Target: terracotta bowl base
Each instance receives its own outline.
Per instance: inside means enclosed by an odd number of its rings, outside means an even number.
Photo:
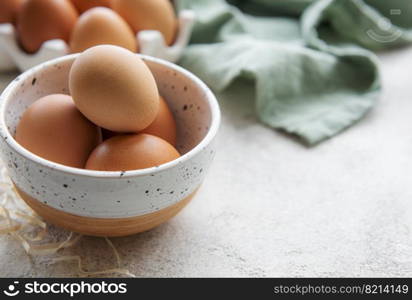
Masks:
[[[64,228],[68,230],[86,235],[95,236],[103,236],[108,237],[125,236],[134,234],[149,230],[167,221],[174,216],[188,204],[196,193],[197,190],[184,199],[173,205],[158,211],[151,213],[135,217],[121,218],[95,218],[79,216],[67,213],[50,207],[40,202],[34,198],[28,195],[15,186],[16,190],[20,196],[26,203],[30,207],[40,216],[46,221],[54,225]]]

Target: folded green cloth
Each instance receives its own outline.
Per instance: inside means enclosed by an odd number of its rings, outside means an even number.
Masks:
[[[381,90],[377,57],[367,49],[378,50],[405,45],[412,42],[412,6],[410,0],[232,0],[177,0],[178,10],[191,9],[195,11],[198,19],[194,31],[192,41],[180,63],[185,67],[198,75],[217,92],[229,89],[235,80],[243,78],[251,82],[251,88],[255,88],[255,106],[258,117],[265,124],[299,136],[310,145],[315,144],[340,132],[364,116],[376,103]]]

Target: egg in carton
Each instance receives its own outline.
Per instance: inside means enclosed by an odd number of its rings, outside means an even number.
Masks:
[[[65,41],[58,39],[51,40],[44,42],[40,49],[35,54],[29,54],[23,51],[17,41],[17,34],[12,24],[0,24],[0,72],[7,71],[17,68],[22,72],[34,66],[46,61],[69,54],[69,47]],[[178,61],[182,55],[185,48],[188,44],[192,32],[195,19],[195,15],[193,11],[189,10],[182,10],[178,15],[179,29],[174,44],[170,46],[167,45],[162,35],[159,31],[151,30],[138,31],[137,38],[140,48],[139,53],[156,57],[172,62]]]

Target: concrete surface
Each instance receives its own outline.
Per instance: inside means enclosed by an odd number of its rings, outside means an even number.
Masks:
[[[245,93],[244,99],[227,100],[226,95],[220,96],[223,115],[219,150],[214,164],[203,186],[194,201],[179,215],[167,224],[146,233],[130,237],[112,239],[123,258],[124,265],[138,276],[368,276],[412,276],[412,76],[412,48],[381,54],[384,86],[383,96],[375,110],[355,126],[337,137],[313,148],[307,148],[283,134],[260,125],[254,118],[252,105],[247,99],[252,95]],[[14,238],[2,236],[0,240],[0,276],[56,276],[75,272],[75,264],[68,263],[50,264],[50,257],[28,258]],[[60,253],[81,255],[90,271],[108,267],[115,261],[103,239],[85,238],[75,247]],[[52,228],[51,235],[56,240],[65,236],[66,232]],[[1,88],[14,76],[1,75]]]

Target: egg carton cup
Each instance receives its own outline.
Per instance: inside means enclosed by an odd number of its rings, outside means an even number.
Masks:
[[[17,41],[17,34],[12,24],[0,24],[0,72],[4,72],[12,70],[16,68],[23,72],[43,62],[69,54],[69,47],[65,41],[58,39],[51,40],[44,42],[40,49],[35,54],[29,54],[23,51]],[[137,35],[137,39],[139,44],[140,49],[139,53],[163,59],[172,62],[178,61],[182,55],[185,48],[189,43],[195,20],[195,15],[193,11],[189,10],[183,10],[178,15],[179,30],[173,45],[169,46],[166,43],[162,35],[159,31],[151,30],[140,31]]]

